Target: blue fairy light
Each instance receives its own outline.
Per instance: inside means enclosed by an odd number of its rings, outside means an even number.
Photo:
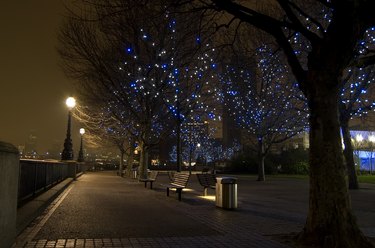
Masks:
[[[197,44],[201,44],[201,40],[200,36],[197,36],[196,38],[196,42]]]
[[[126,48],[126,53],[128,54],[132,54],[133,52],[133,48],[130,46]]]

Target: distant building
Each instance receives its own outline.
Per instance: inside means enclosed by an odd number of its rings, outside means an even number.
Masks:
[[[373,174],[375,167],[375,112],[369,112],[368,114],[357,117],[349,122],[350,127],[355,160],[356,165],[363,171],[367,171]]]
[[[55,159],[60,160],[61,156],[62,146],[63,142],[59,140],[54,140],[53,144],[52,145],[47,151],[47,158],[51,159]]]
[[[368,113],[370,114],[360,117],[356,118],[350,121],[350,132],[352,140],[353,147],[355,160],[356,164],[360,170],[365,171],[372,173],[375,171],[375,113]],[[277,144],[272,150],[272,152],[278,152],[282,150],[287,150],[299,148],[308,149],[309,147],[309,132],[304,132],[280,144]]]
[[[270,152],[276,154],[278,154],[284,151],[296,149],[301,149],[305,150],[309,148],[309,135],[308,131],[307,131],[297,134],[291,138],[281,143],[276,143],[272,145]]]
[[[36,132],[35,130],[31,130],[30,135],[29,135],[27,140],[25,143],[25,147],[23,157],[24,155],[24,158],[36,159],[38,158],[37,147],[37,139]]]
[[[25,150],[25,145],[18,145],[18,148],[17,146],[20,155],[21,157],[22,158],[24,154]]]

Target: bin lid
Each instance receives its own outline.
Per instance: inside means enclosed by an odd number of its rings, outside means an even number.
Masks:
[[[237,182],[237,178],[233,177],[218,177],[217,180],[218,183],[225,184],[235,184]]]

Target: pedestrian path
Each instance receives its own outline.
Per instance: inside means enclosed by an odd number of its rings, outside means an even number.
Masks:
[[[203,189],[198,183],[193,174],[189,183],[189,190],[182,193],[182,201],[178,202],[176,193],[167,198],[164,190],[159,185],[168,181],[167,175],[160,175],[154,185],[154,190],[146,189],[143,184],[133,179],[117,177],[114,172],[86,173],[67,188],[18,238],[15,247],[164,247],[287,247],[276,240],[275,235],[285,234],[300,231],[304,224],[307,208],[307,196],[308,186],[305,181],[297,180],[276,180],[260,184],[251,178],[239,178],[239,208],[232,211],[217,208],[212,200],[214,191],[209,191],[209,197],[202,197]],[[356,203],[356,211],[360,217],[360,221],[369,236],[373,235],[375,224],[369,218],[375,219],[374,210],[365,209],[367,203]],[[358,192],[353,198],[357,201],[374,194],[374,190],[370,189],[364,193]]]

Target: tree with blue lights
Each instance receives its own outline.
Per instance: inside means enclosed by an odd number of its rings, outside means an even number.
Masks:
[[[374,109],[374,101],[371,97],[371,90],[373,95],[374,86],[373,86],[375,78],[375,70],[374,66],[368,66],[364,68],[353,67],[347,70],[346,75],[343,81],[344,86],[340,98],[340,103],[339,107],[340,115],[340,122],[343,139],[345,161],[348,169],[349,189],[359,189],[359,187],[355,167],[355,163],[353,155],[354,150],[353,149],[352,138],[350,132],[349,124],[350,120],[366,116],[370,110]]]
[[[305,226],[297,238],[300,244],[324,247],[375,247],[366,238],[359,228],[350,204],[350,198],[346,180],[346,165],[343,159],[339,118],[339,98],[342,87],[342,79],[347,68],[352,64],[365,58],[357,55],[357,45],[364,37],[367,30],[375,25],[375,18],[373,14],[375,7],[375,1],[367,0],[286,0],[264,1],[268,5],[266,9],[260,7],[260,1],[248,2],[233,0],[185,0],[176,2],[194,9],[204,9],[213,16],[221,15],[220,23],[236,28],[240,25],[248,25],[266,33],[273,38],[283,52],[300,89],[306,98],[309,106],[310,169],[309,173],[310,181],[310,193],[308,214]],[[306,39],[308,51],[302,60],[295,51],[290,37],[297,32]],[[365,56],[369,58],[374,56]]]
[[[215,134],[217,130],[215,127],[214,120],[199,122],[188,122],[183,125],[181,130],[182,158],[185,165],[188,165],[189,171],[191,173],[191,166],[195,163],[199,157],[204,160],[204,165],[211,164],[217,161],[224,160],[228,160],[233,157],[234,153],[239,149],[237,143],[232,147],[224,148],[219,139],[215,139]],[[171,160],[175,162],[177,161],[177,149],[174,145],[169,155]]]
[[[177,158],[177,171],[181,171],[181,129],[184,123],[200,121],[205,116],[209,118],[215,118],[215,108],[212,98],[216,92],[215,85],[215,78],[213,72],[217,66],[213,58],[216,49],[210,47],[210,43],[203,43],[201,36],[197,36],[197,29],[193,29],[190,22],[186,21],[193,17],[191,16],[186,16],[175,18],[166,11],[162,17],[165,28],[164,35],[161,35],[159,25],[141,29],[142,43],[147,49],[142,49],[143,52],[148,54],[139,55],[135,48],[140,45],[129,45],[126,51],[130,57],[137,61],[138,73],[140,72],[140,68],[144,68],[144,72],[148,75],[141,80],[137,80],[130,85],[136,92],[144,86],[143,80],[150,80],[151,79],[153,86],[151,95],[159,96],[171,122],[168,128],[172,128],[172,133],[176,136]],[[122,65],[120,70],[129,74],[126,69],[128,65]],[[138,59],[138,57],[143,58],[149,56],[146,61]],[[166,117],[160,117],[161,120],[166,121]],[[156,90],[154,86],[160,84]],[[150,72],[156,73],[150,76]],[[149,55],[155,54],[156,56]]]
[[[290,75],[287,68],[279,58],[279,54],[275,52],[267,46],[263,46],[257,49],[254,59],[257,66],[252,68],[250,63],[245,57],[232,59],[238,63],[233,63],[226,65],[222,77],[222,81],[224,85],[224,101],[229,112],[235,119],[237,124],[244,130],[242,144],[255,151],[258,157],[258,181],[265,181],[264,162],[267,155],[274,144],[283,142],[301,132],[305,131],[307,124],[307,111],[306,103],[294,79],[288,75]]]
[[[69,76],[79,81],[78,88],[81,97],[88,102],[94,102],[122,124],[136,140],[141,152],[140,159],[140,177],[147,177],[148,157],[150,148],[158,144],[161,138],[165,137],[174,132],[179,138],[179,130],[182,123],[194,112],[194,118],[203,111],[207,111],[209,116],[207,100],[214,94],[211,90],[211,69],[216,66],[211,55],[214,51],[207,43],[202,43],[201,36],[197,36],[196,27],[189,22],[193,15],[183,15],[176,17],[166,10],[163,1],[140,1],[136,3],[132,1],[93,1],[84,6],[86,11],[80,18],[74,15],[68,21],[60,33],[60,53],[64,62],[64,68]],[[204,53],[197,53],[201,46],[205,47]]]
[[[177,171],[181,171],[181,164],[182,160],[181,156],[182,152],[183,134],[187,132],[186,128],[190,125],[194,125],[202,123],[207,119],[217,120],[218,118],[215,95],[217,94],[217,79],[215,78],[217,65],[214,61],[213,57],[215,53],[215,49],[206,44],[202,49],[203,53],[199,54],[193,59],[194,63],[183,67],[183,71],[175,71],[171,77],[172,83],[168,90],[164,93],[168,107],[176,121],[174,133],[177,139],[176,149],[177,155],[176,161],[177,167]],[[196,40],[196,41],[200,47],[200,39]]]
[[[374,55],[373,54],[375,42],[375,28],[373,27],[366,31],[364,38],[359,43],[357,46],[357,56],[362,58],[361,59],[352,64],[346,71],[343,80],[343,88],[340,97],[340,103],[339,107],[340,115],[340,122],[343,138],[345,161],[347,165],[348,173],[349,189],[359,189],[359,186],[356,173],[353,155],[353,146],[349,128],[349,121],[364,116],[368,115],[369,111],[374,109],[374,105],[373,94],[374,88],[373,84],[375,79]]]
[[[354,60],[352,64],[345,70],[341,85],[342,85],[341,93],[339,99],[339,118],[343,140],[345,161],[347,168],[349,185],[349,189],[359,189],[358,181],[355,168],[355,164],[353,156],[353,150],[352,139],[350,134],[349,125],[350,120],[358,118],[367,115],[369,111],[373,109],[374,105],[373,100],[370,100],[374,76],[374,68],[375,58],[373,54],[375,41],[374,34],[375,28],[373,27],[367,30],[366,30],[364,38],[357,44],[356,51],[356,56],[361,59]],[[299,33],[295,33],[290,39],[294,50],[300,60],[305,61],[309,50],[308,41]],[[330,21],[330,15],[325,14],[323,19]]]
[[[220,139],[216,139],[212,133],[216,131],[212,129],[210,134],[205,136],[203,135],[199,135],[196,140],[195,146],[192,147],[192,151],[195,157],[196,161],[216,171],[216,166],[217,162],[223,162],[231,160],[241,149],[240,145],[235,139],[231,145],[224,146]]]

